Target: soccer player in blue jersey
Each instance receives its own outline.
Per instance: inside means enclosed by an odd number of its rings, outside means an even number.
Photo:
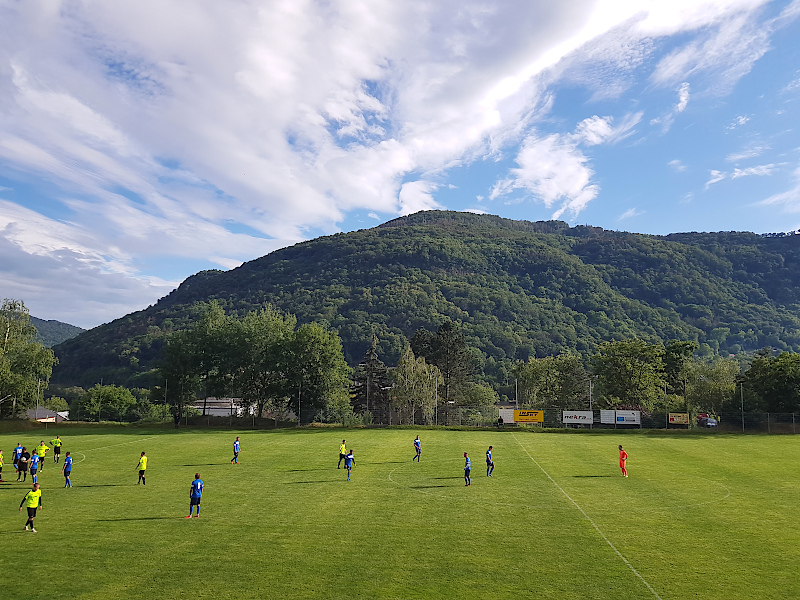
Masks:
[[[196,472],[195,478],[191,484],[190,491],[190,510],[189,515],[184,518],[188,519],[192,518],[193,507],[196,507],[197,511],[196,517],[199,518],[200,510],[200,505],[204,486],[204,482],[200,478],[200,474]]]
[[[33,453],[30,459],[30,471],[32,478],[32,482],[36,485],[38,478],[38,472],[41,462],[41,461],[36,448],[34,448]]]
[[[66,452],[65,459],[62,468],[62,473],[65,478],[65,487],[71,487],[71,482],[70,478],[73,462],[70,452]]]
[[[230,464],[238,464],[238,457],[240,449],[240,443],[238,435],[233,445],[234,451],[234,455],[230,462],[232,463]]]
[[[18,463],[23,451],[23,448],[19,442],[16,448],[15,446],[12,457],[13,459],[13,465],[16,471],[18,471]]]
[[[413,459],[412,457],[412,463],[415,459],[418,463],[420,461],[421,453],[421,441],[419,437],[419,435],[417,435],[413,443],[414,445],[415,451],[415,455]]]
[[[493,447],[490,445],[486,453],[487,477],[492,477],[492,473],[494,468],[494,464],[492,458],[492,451]]]
[[[348,475],[347,477],[347,481],[351,481],[351,470],[355,465],[355,461],[352,448],[350,449],[345,457],[345,467],[347,470]]]
[[[464,452],[465,464],[464,468],[464,472],[465,486],[471,485],[471,461],[469,457],[467,452]]]

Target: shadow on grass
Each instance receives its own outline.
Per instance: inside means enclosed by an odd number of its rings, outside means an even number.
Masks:
[[[106,487],[127,487],[135,484],[129,483],[125,484],[102,484],[80,485],[74,485],[71,487],[80,488]]]
[[[289,469],[284,472],[297,472],[318,471],[327,471],[332,469],[332,467],[327,467],[325,468],[319,468],[297,469]]]
[[[311,484],[328,483],[332,481],[330,480],[315,480],[313,481],[304,481],[286,482],[287,485],[300,484]]]
[[[613,476],[609,475],[574,475],[570,477],[577,478],[609,478]]]
[[[432,479],[441,480],[459,479],[463,479],[463,476],[453,476],[449,477],[436,477]]]
[[[163,516],[159,517],[136,517],[113,519],[98,519],[99,522],[113,522],[136,521],[162,520],[175,520],[184,518],[182,517],[170,517]]]

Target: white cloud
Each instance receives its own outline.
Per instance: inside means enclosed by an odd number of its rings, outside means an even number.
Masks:
[[[591,182],[594,172],[588,165],[589,160],[579,146],[593,146],[606,143],[613,144],[631,135],[636,124],[640,122],[643,112],[627,114],[615,128],[613,117],[594,116],[579,122],[572,134],[553,134],[542,137],[534,133],[524,141],[516,158],[517,168],[509,170],[509,176],[497,182],[489,195],[492,200],[519,190],[530,193],[550,208],[559,203],[552,217],[558,219],[566,212],[575,218],[599,192],[599,186]]]
[[[476,214],[489,214],[488,212],[482,209],[472,208],[468,208],[463,210],[462,212],[466,212]]]
[[[688,104],[690,96],[690,86],[688,82],[683,82],[678,91],[678,95],[679,101],[675,108],[675,112],[679,113],[684,111]]]
[[[605,143],[616,143],[628,137],[633,134],[634,128],[641,120],[643,112],[629,113],[623,118],[621,123],[616,127],[613,126],[614,119],[610,116],[600,117],[596,115],[583,120],[576,128],[574,136],[576,140],[590,146]]]
[[[730,92],[739,79],[750,72],[754,63],[768,50],[770,33],[777,25],[773,23],[765,24],[757,20],[754,9],[765,2],[741,2],[736,6],[727,5],[728,11],[718,13],[698,35],[659,61],[652,75],[652,81],[658,85],[670,86],[703,73],[708,84],[705,93],[724,95]]]
[[[646,213],[644,211],[640,211],[635,208],[631,208],[626,211],[620,215],[617,220],[620,221],[631,218],[639,216]]]
[[[420,181],[407,182],[403,184],[400,190],[399,197],[401,205],[401,214],[406,215],[425,210],[439,209],[443,207],[434,200],[432,193],[438,188],[437,184],[431,182],[418,180]]]
[[[726,128],[726,130],[731,131],[735,130],[736,128],[744,125],[751,120],[749,116],[740,115],[735,118]]]
[[[702,71],[728,81],[747,71],[767,45],[768,32],[760,35],[756,16],[761,0],[677,0],[667,3],[616,0],[513,3],[343,1],[331,4],[304,0],[289,2],[186,3],[174,0],[62,3],[39,1],[0,4],[0,170],[47,183],[54,208],[25,204],[43,218],[58,215],[45,229],[5,227],[3,240],[30,256],[58,260],[58,243],[101,273],[120,274],[136,282],[156,272],[148,265],[178,257],[227,267],[319,232],[334,232],[350,210],[397,215],[440,206],[435,196],[448,169],[512,153],[523,139],[515,171],[494,187],[493,198],[517,190],[533,193],[556,212],[577,215],[599,192],[585,147],[616,143],[632,134],[643,116],[636,108],[620,119],[591,115],[572,131],[547,135],[531,131],[555,100],[550,84],[571,79],[590,85],[598,99],[621,93],[664,37],[684,33],[685,44],[659,63],[651,79],[656,85],[678,88],[676,114],[687,107],[690,80]]]
[[[706,190],[712,185],[728,178],[733,179],[750,176],[768,176],[773,175],[780,165],[772,164],[766,164],[764,165],[759,165],[746,168],[736,168],[730,173],[717,170],[711,170],[709,179],[704,186]]]
[[[690,96],[690,87],[688,82],[683,82],[677,91],[678,93],[678,103],[667,113],[650,121],[650,124],[655,125],[660,124],[662,127],[662,133],[667,133],[674,122],[676,115],[684,111],[688,104]]]
[[[368,217],[376,220],[380,220],[381,219],[380,217],[377,213],[373,212],[369,212],[367,215]]]
[[[524,143],[516,159],[518,167],[510,170],[510,177],[498,182],[491,192],[490,200],[517,190],[527,191],[542,201],[546,207],[551,208],[557,203],[561,204],[553,214],[553,218],[560,218],[563,213],[568,212],[574,216],[581,212],[590,201],[596,197],[599,192],[599,186],[590,182],[595,172],[587,165],[588,159],[579,149],[571,136],[561,136],[553,134],[545,137],[530,136]]]
[[[792,213],[800,212],[800,166],[793,172],[794,186],[785,191],[769,197],[761,202],[762,205],[782,205],[785,211]]]
[[[758,143],[751,143],[741,150],[742,151],[732,153],[727,156],[725,160],[729,162],[733,162],[735,163],[744,160],[757,157],[771,149],[769,145]]]
[[[687,166],[682,163],[679,159],[673,159],[666,164],[670,167],[676,172],[684,172],[687,170]]]
[[[760,165],[742,169],[736,168],[731,175],[731,179],[735,179],[747,176],[771,176],[777,169],[779,165],[771,164],[764,165]]]
[[[705,189],[708,189],[712,185],[726,179],[727,175],[726,173],[721,171],[715,170],[710,170],[710,176],[709,180],[705,183]]]

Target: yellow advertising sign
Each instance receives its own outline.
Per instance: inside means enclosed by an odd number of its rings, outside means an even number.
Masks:
[[[669,424],[676,424],[689,425],[689,413],[669,413]]]
[[[514,410],[514,421],[517,423],[543,423],[544,419],[544,411],[538,410]]]

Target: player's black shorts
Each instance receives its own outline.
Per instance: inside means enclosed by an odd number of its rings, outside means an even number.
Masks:
[[[37,507],[27,507],[27,511],[29,519],[30,518],[34,518],[36,517]]]
[[[65,478],[69,478],[71,473],[71,470],[65,470],[63,473]]]
[[[28,468],[27,464],[24,464],[20,463],[19,467],[19,471],[27,473],[28,469]]]
[[[34,468],[31,468],[30,471],[31,475],[33,476],[37,475],[38,469]]]
[[[13,464],[16,468],[17,467],[19,460],[20,459],[16,458],[13,460]]]
[[[145,470],[140,470],[139,472],[139,476],[142,477],[146,476],[145,475]]]
[[[61,447],[59,446],[55,446],[54,449],[54,454],[56,455],[60,455],[61,451]]]
[[[201,501],[201,497],[190,497],[190,505],[193,506],[199,506]]]
[[[470,477],[471,469],[465,469],[464,474],[465,477]]]

